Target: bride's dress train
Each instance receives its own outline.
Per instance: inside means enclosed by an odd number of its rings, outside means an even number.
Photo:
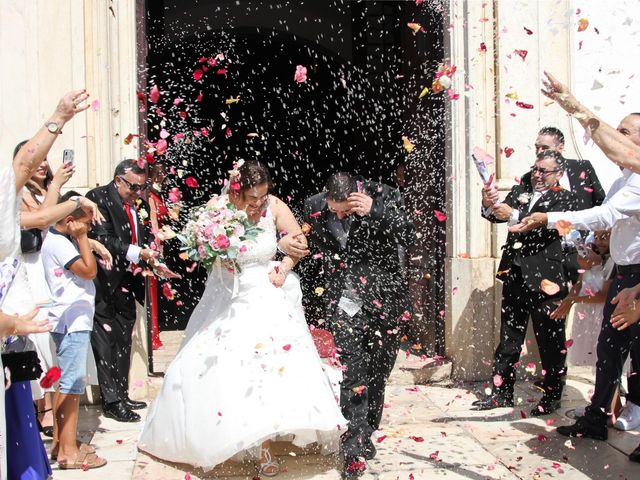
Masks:
[[[337,449],[339,435],[346,429],[346,423],[316,351],[301,309],[288,298],[284,288],[275,288],[269,281],[270,260],[276,251],[276,232],[273,218],[268,207],[259,224],[264,230],[255,241],[247,242],[247,251],[238,258],[242,271],[235,276],[216,264],[210,275],[202,299],[192,314],[182,346],[166,373],[161,393],[152,405],[139,442],[139,448],[157,457],[171,461],[190,464],[208,470],[230,458],[240,459],[249,454],[255,455],[257,448],[264,440],[284,437],[299,447],[315,442]],[[300,286],[287,286],[295,292]]]

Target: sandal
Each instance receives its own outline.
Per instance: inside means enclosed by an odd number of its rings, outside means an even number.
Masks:
[[[88,444],[78,442],[78,447],[80,454],[92,454],[96,453],[96,451],[94,447]],[[58,452],[53,453],[53,449],[52,451],[50,457],[52,461],[57,461],[57,458]]]
[[[83,453],[81,452],[75,462],[58,462],[58,466],[60,470],[81,469],[85,471],[91,469],[99,468],[107,464],[107,461],[103,458],[99,457],[94,453]]]
[[[277,459],[274,460],[270,452],[269,448],[260,447],[259,456],[260,461],[259,466],[259,475],[262,475],[266,477],[273,477],[277,476],[280,472],[280,467]]]
[[[53,410],[51,408],[40,411],[37,411],[36,419],[37,423],[38,429],[41,433],[47,437],[52,438],[53,436],[53,426],[49,426],[43,427],[39,418],[40,413],[41,414],[45,414]],[[34,402],[34,406],[35,408],[35,404]]]

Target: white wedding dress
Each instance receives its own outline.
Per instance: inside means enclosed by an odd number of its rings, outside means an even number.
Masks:
[[[209,276],[203,297],[191,316],[182,346],[166,372],[162,390],[151,407],[139,441],[140,449],[162,459],[188,464],[208,470],[231,458],[238,460],[257,456],[257,448],[266,439],[284,438],[299,447],[315,442],[337,449],[339,435],[345,431],[346,423],[322,366],[301,309],[288,298],[284,288],[275,288],[269,281],[268,274],[277,245],[274,220],[269,207],[258,224],[263,230],[255,240],[246,242],[247,250],[239,255],[240,273],[234,275],[216,264]]]

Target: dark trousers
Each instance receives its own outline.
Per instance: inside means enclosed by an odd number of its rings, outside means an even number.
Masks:
[[[330,328],[340,353],[340,361],[346,368],[341,386],[341,397],[340,402],[343,415],[349,422],[348,431],[341,437],[342,449],[346,457],[362,456],[364,447],[368,444],[372,432],[378,429],[383,412],[385,385],[394,365],[399,349],[399,337],[397,333],[387,333],[398,328],[398,316],[392,317],[381,309],[369,310],[364,307],[354,317],[350,317],[337,306],[330,323]]]
[[[640,373],[640,346],[638,340],[640,333],[640,324],[636,323],[621,331],[616,330],[611,324],[611,317],[616,307],[610,302],[621,290],[632,287],[640,283],[640,269],[631,273],[626,272],[622,267],[612,282],[607,294],[607,298],[604,306],[602,323],[597,345],[596,380],[594,393],[591,399],[591,404],[587,409],[586,413],[594,423],[606,424],[607,416],[612,398],[621,376],[624,362],[631,351],[632,353],[632,369],[634,373]],[[639,380],[636,375],[631,375],[629,383],[630,394],[627,399],[640,404]]]
[[[640,406],[640,340],[636,340],[631,346],[630,352],[631,362],[631,372],[627,379],[628,385],[628,392],[626,396],[626,400]]]
[[[539,349],[548,394],[559,399],[562,392],[562,378],[566,372],[565,321],[551,319],[549,315],[557,307],[556,303],[566,294],[566,289],[553,296],[548,296],[541,292],[531,290],[524,282],[521,269],[514,265],[505,281],[503,287],[500,341],[495,353],[493,366],[494,382],[493,391],[512,399],[515,380],[515,366],[519,361],[526,334],[529,316],[531,316],[534,331]],[[498,374],[502,383],[495,381]]]
[[[91,338],[91,342],[95,358],[102,399],[104,404],[122,401],[128,397],[130,361],[133,328],[136,320],[136,308],[134,296],[131,290],[126,288],[117,288],[113,295],[97,295],[95,308],[94,325]]]

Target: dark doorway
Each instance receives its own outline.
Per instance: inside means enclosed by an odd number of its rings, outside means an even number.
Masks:
[[[288,201],[295,213],[306,196],[319,192],[329,174],[343,169],[393,185],[396,165],[407,163],[406,203],[421,233],[420,244],[413,253],[415,278],[417,326],[411,330],[412,343],[423,343],[425,353],[441,353],[444,343],[441,315],[444,279],[444,226],[426,213],[444,209],[444,101],[440,95],[417,99],[422,88],[430,85],[438,64],[443,61],[443,16],[438,2],[354,2],[283,2],[183,0],[148,0],[145,7],[146,55],[145,84],[146,139],[155,143],[163,130],[169,134],[167,154],[162,159],[171,170],[167,187],[179,187],[183,194],[183,218],[188,208],[205,202],[213,193],[217,193],[234,159],[257,157],[269,165],[275,184],[275,194]],[[204,288],[205,271],[186,272],[186,263],[178,260],[175,246],[168,242],[164,252],[170,265],[183,274],[184,280],[172,283],[179,296],[171,301],[161,298],[160,329],[183,329]],[[309,314],[313,317],[313,260],[305,260],[300,267]],[[307,81],[300,83],[293,80],[297,64],[307,68]],[[402,135],[409,136],[417,148],[408,156],[402,144]],[[155,85],[162,94],[157,104],[149,101],[148,92]],[[414,34],[406,25],[410,22],[422,24],[424,31]],[[197,180],[198,187],[188,187],[184,181],[189,176]]]

